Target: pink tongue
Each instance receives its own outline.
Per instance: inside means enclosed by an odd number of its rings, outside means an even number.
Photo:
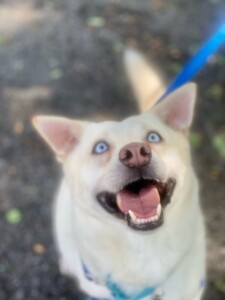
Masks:
[[[137,218],[148,218],[156,215],[156,213],[157,207],[160,202],[160,198],[157,190],[155,187],[149,186],[151,187],[141,189],[138,195],[125,190],[120,191],[119,193],[120,199],[119,206],[120,210],[126,214],[129,210],[133,211]]]

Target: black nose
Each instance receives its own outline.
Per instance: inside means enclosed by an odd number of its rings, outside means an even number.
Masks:
[[[131,168],[136,167],[140,167],[146,165],[150,162],[151,156],[151,149],[149,145],[145,143],[131,143],[126,145],[120,150],[119,154],[119,158],[122,163],[127,166]]]

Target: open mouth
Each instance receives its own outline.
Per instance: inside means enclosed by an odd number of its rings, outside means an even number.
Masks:
[[[166,182],[160,182],[156,180],[140,179],[138,180],[127,184],[120,190],[116,193],[105,192],[101,192],[97,194],[97,199],[103,208],[110,213],[115,215],[123,219],[127,222],[128,226],[136,230],[144,230],[142,231],[152,230],[157,228],[163,224],[163,212],[166,205],[170,203],[170,201],[175,185],[175,179],[170,179]]]

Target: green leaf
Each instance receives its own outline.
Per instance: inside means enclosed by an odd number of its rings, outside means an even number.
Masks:
[[[189,138],[191,145],[195,148],[200,148],[202,144],[203,139],[202,138],[201,134],[197,132],[191,132]]]
[[[218,134],[214,136],[212,140],[212,143],[215,149],[217,150],[221,157],[225,158],[225,136],[221,134]]]
[[[219,280],[214,283],[217,290],[222,293],[225,294],[225,282],[221,281],[223,280]]]
[[[3,35],[0,35],[0,45],[4,45],[7,44],[8,40],[9,40],[7,36]]]
[[[122,52],[124,48],[124,44],[120,42],[118,42],[114,44],[113,47],[114,51],[120,53]]]
[[[60,69],[53,69],[52,71],[51,69],[50,76],[53,80],[55,80],[60,79],[63,75],[63,71]]]
[[[99,28],[104,26],[105,25],[105,21],[104,18],[103,18],[99,16],[94,16],[90,17],[87,21],[87,23],[89,26]]]
[[[23,217],[22,213],[19,209],[15,208],[12,208],[8,210],[5,215],[6,221],[11,224],[15,225],[20,223]]]
[[[223,96],[223,88],[222,86],[218,84],[214,84],[209,90],[208,88],[207,94],[212,98],[214,99],[212,100],[218,100],[222,98]]]

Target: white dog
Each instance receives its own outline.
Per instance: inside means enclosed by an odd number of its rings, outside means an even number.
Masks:
[[[129,77],[137,95],[142,113],[119,122],[108,121],[97,123],[73,120],[52,116],[39,116],[34,118],[34,126],[54,151],[63,168],[65,174],[57,196],[53,217],[55,233],[62,269],[79,281],[81,289],[91,296],[101,299],[116,299],[120,297],[136,299],[189,300],[200,300],[204,289],[205,275],[205,244],[203,220],[198,198],[198,184],[192,166],[187,133],[192,122],[194,105],[196,96],[196,86],[192,83],[183,86],[168,96],[157,105],[153,105],[165,89],[158,76],[139,54],[128,50],[125,61]],[[88,279],[91,274],[92,280]]]

